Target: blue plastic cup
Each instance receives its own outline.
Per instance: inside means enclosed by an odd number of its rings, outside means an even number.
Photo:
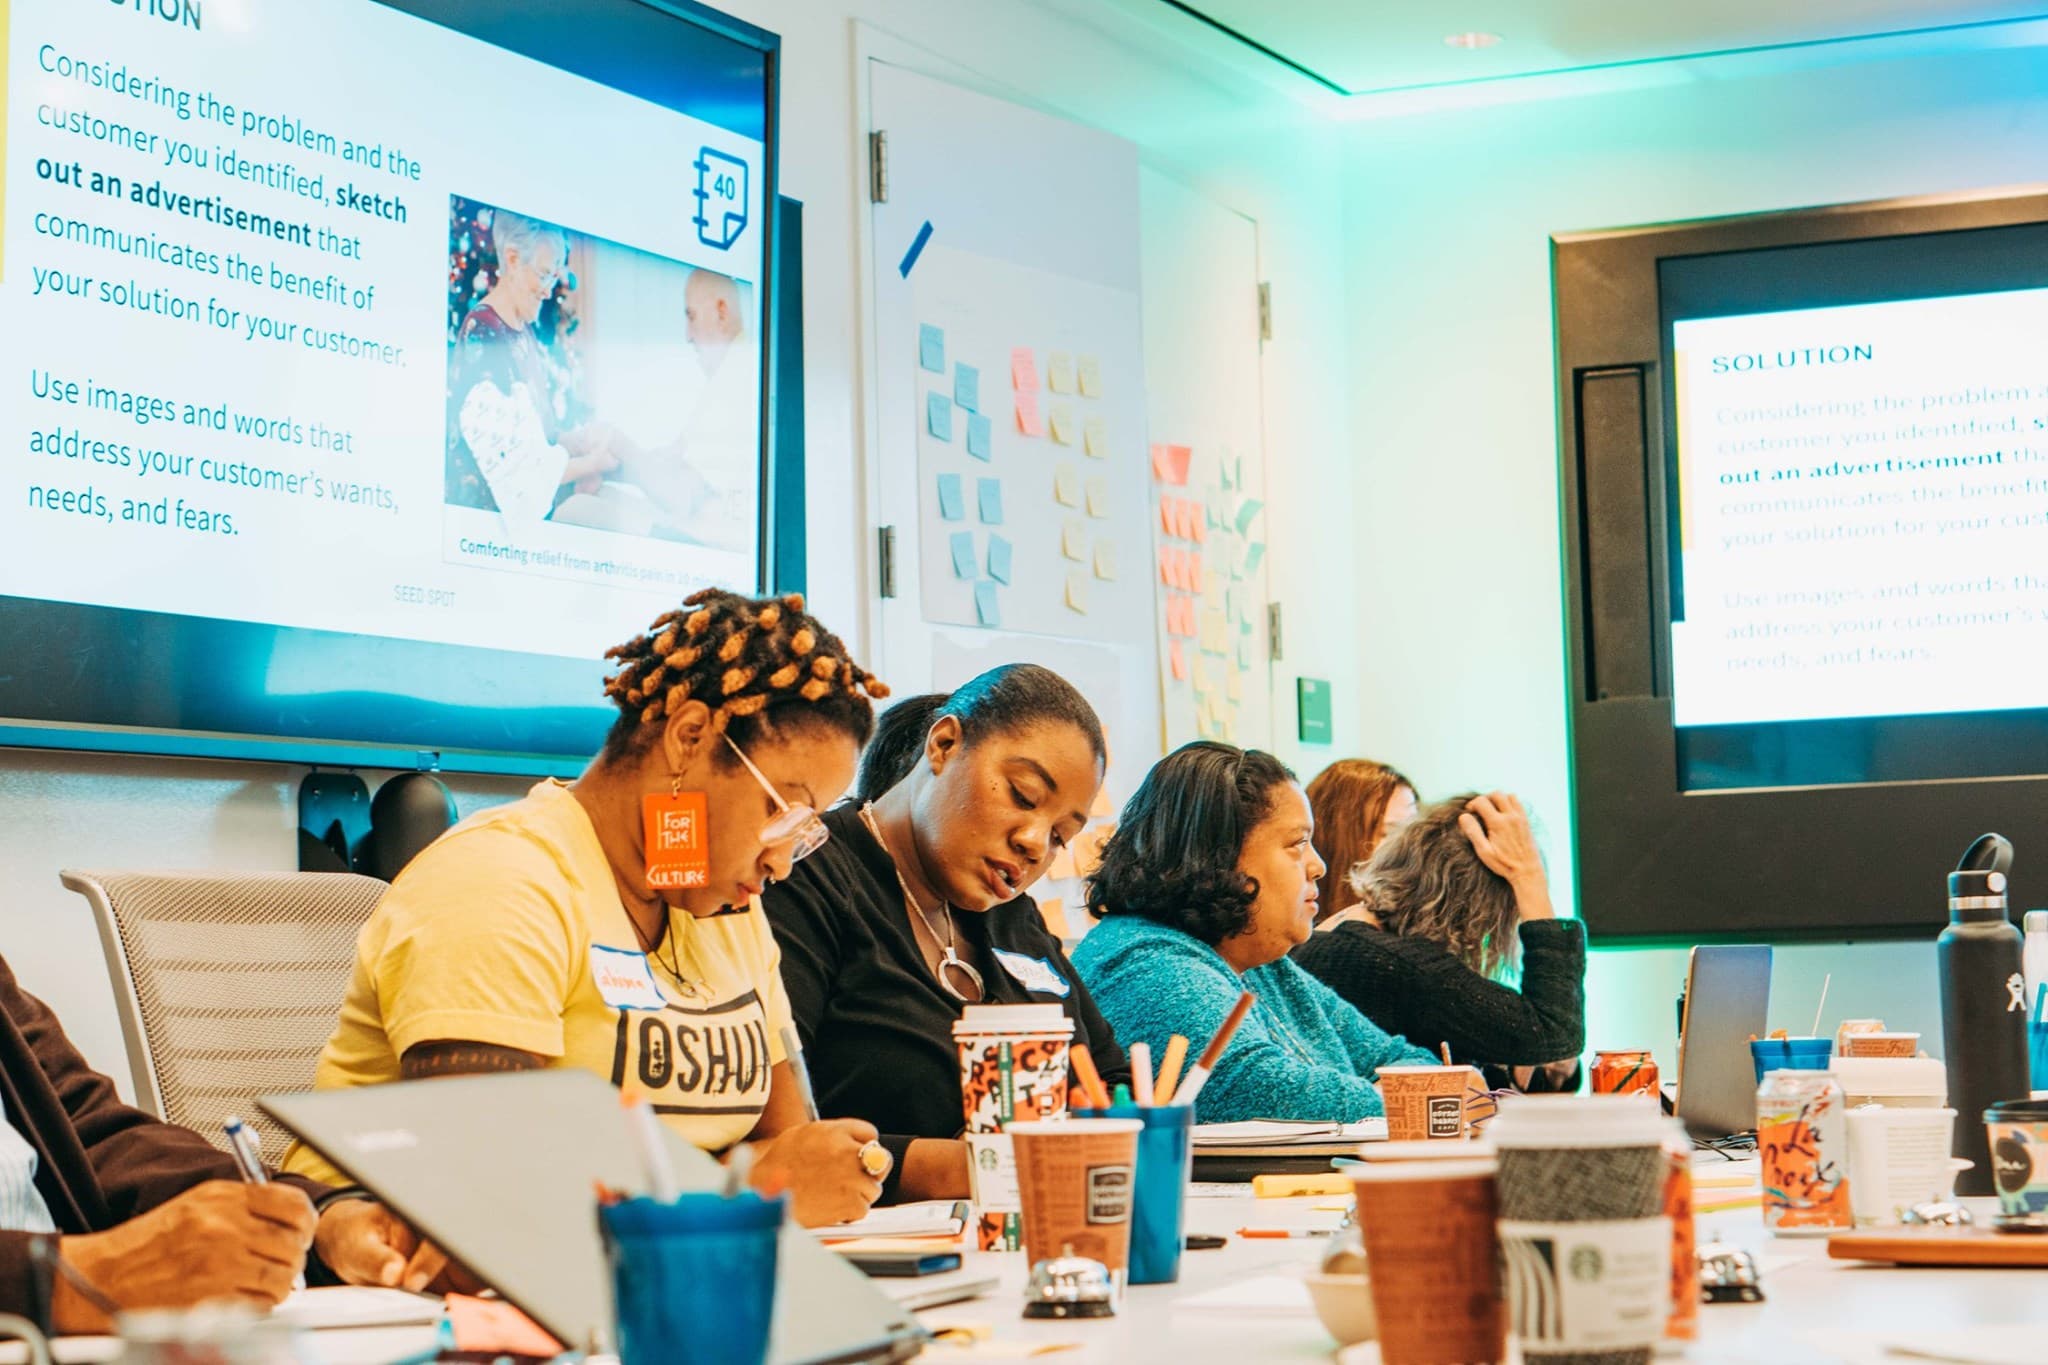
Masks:
[[[1137,1119],[1144,1125],[1138,1136],[1128,1273],[1130,1284],[1177,1283],[1184,1242],[1184,1216],[1186,1193],[1191,1178],[1193,1106],[1127,1106],[1101,1110],[1077,1110],[1073,1117]]]
[[[1761,1084],[1767,1072],[1775,1070],[1827,1070],[1831,1064],[1834,1039],[1827,1037],[1771,1038],[1754,1040],[1749,1043],[1757,1082]]]
[[[613,1274],[619,1354],[623,1365],[764,1365],[769,1350],[777,1276],[778,1246],[787,1201],[744,1192],[733,1198],[711,1193],[684,1194],[672,1204],[639,1197],[599,1208],[600,1228]]]
[[[2036,1092],[2048,1090],[2048,1019],[2034,1021],[2030,1026],[2031,1069],[2030,1088]]]

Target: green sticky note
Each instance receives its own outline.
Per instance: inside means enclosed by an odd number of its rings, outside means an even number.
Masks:
[[[933,325],[923,323],[920,327],[919,350],[921,368],[932,373],[943,373],[945,369],[945,342],[943,329]]]
[[[953,400],[957,406],[970,412],[979,412],[979,373],[977,367],[956,363],[954,371],[954,389]]]
[[[988,557],[988,574],[991,579],[1006,585],[1012,582],[1013,556],[1013,546],[1004,536],[991,534]],[[985,620],[983,624],[995,624]]]
[[[949,442],[952,438],[952,403],[944,393],[933,392],[928,395],[927,410],[927,422],[929,433],[938,440]]]
[[[976,582],[974,592],[978,623],[985,627],[1000,627],[1001,621],[996,584],[984,580]]]
[[[973,533],[966,531],[952,533],[950,541],[952,563],[956,578],[973,579],[978,577],[977,559]]]
[[[967,419],[966,445],[969,456],[984,462],[992,460],[992,423],[988,416],[972,412]]]
[[[1003,521],[1002,489],[1000,478],[979,478],[978,483],[978,507],[980,520],[983,524],[1000,525]]]
[[[959,521],[965,518],[964,492],[961,477],[953,473],[943,473],[937,476],[937,486],[940,510],[943,519],[949,521]]]
[[[1327,680],[1302,677],[1297,680],[1298,722],[1298,739],[1305,743],[1330,744],[1333,738],[1331,686]]]
[[[1236,529],[1240,536],[1247,534],[1249,526],[1262,509],[1263,503],[1256,499],[1246,499],[1238,508],[1235,521]]]

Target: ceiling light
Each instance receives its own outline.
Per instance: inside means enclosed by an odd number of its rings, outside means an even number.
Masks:
[[[1500,34],[1481,31],[1467,31],[1449,34],[1443,40],[1446,46],[1466,50],[1477,50],[1494,46],[1503,41]]]

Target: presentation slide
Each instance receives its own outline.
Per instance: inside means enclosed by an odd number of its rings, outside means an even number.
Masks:
[[[700,585],[756,586],[759,510],[764,147],[749,138],[368,0],[15,0],[2,4],[8,75],[0,135],[0,389],[0,595],[590,659]]]
[[[2048,706],[2048,290],[2021,290],[1675,322],[1672,339],[1677,421],[1677,502],[1682,614],[1671,630],[1675,721],[1680,727],[1992,711]]]

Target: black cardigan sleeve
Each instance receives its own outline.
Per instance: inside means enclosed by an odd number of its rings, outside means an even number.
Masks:
[[[1339,925],[1311,968],[1370,1018],[1400,1019],[1410,1040],[1448,1043],[1459,1060],[1508,1066],[1537,1065],[1579,1056],[1585,1045],[1584,1020],[1585,943],[1582,924],[1574,919],[1525,921],[1520,927],[1522,973],[1520,990],[1478,974],[1439,945],[1425,939],[1392,935],[1363,925]]]

